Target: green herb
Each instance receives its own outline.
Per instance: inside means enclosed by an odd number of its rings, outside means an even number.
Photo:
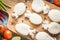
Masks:
[[[6,11],[5,7],[0,3],[0,5],[1,9]]]
[[[6,4],[6,3],[1,0],[0,1],[0,10],[5,10],[6,11],[5,7],[6,8],[12,8],[10,7]]]
[[[5,7],[10,8],[12,7],[10,7],[5,3],[1,0],[0,1]]]

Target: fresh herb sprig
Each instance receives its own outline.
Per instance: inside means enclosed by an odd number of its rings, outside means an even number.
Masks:
[[[6,8],[10,8],[8,9],[12,8],[6,4],[6,3],[1,0],[0,1],[0,10],[2,10],[6,11]]]

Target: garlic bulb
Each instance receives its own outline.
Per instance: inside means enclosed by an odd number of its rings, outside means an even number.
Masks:
[[[48,15],[51,20],[55,22],[60,22],[60,10],[53,9],[49,11]]]
[[[19,3],[15,5],[13,10],[14,14],[12,14],[12,17],[16,17],[17,18],[24,13],[26,9],[26,5],[22,2],[20,3]]]
[[[44,0],[33,0],[32,5],[31,3],[31,7],[35,12],[39,12],[38,13],[42,11],[45,4],[43,1]]]
[[[56,40],[56,38],[54,38],[49,35],[45,32],[39,32],[37,33],[35,38],[37,39],[35,40]]]
[[[35,13],[32,13],[32,14],[28,12],[29,13],[25,13],[25,17],[29,18],[30,22],[34,24],[38,25],[42,23],[42,17],[39,15]]]

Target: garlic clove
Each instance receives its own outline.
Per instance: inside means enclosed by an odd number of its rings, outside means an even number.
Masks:
[[[48,15],[51,20],[55,22],[60,22],[60,10],[53,9],[49,11]]]

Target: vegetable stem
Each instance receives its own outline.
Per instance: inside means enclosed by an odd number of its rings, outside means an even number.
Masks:
[[[0,3],[1,8],[5,10],[6,12],[6,9],[5,9],[4,5],[3,5]]]
[[[6,4],[6,3],[1,0],[0,1],[0,10],[2,10],[6,11],[5,7],[6,8],[12,8],[10,7]]]
[[[10,8],[12,7],[7,6],[6,3],[5,3],[1,0],[0,1],[5,7]]]

